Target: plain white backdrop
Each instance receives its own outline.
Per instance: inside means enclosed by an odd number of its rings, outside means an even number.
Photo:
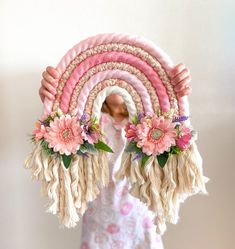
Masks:
[[[42,106],[38,94],[42,71],[49,65],[56,66],[66,51],[81,40],[95,34],[107,32],[120,32],[140,35],[154,42],[170,55],[175,64],[182,62],[191,70],[193,93],[189,96],[191,111],[191,123],[199,133],[198,146],[204,161],[204,174],[211,179],[207,186],[209,196],[198,195],[190,198],[181,206],[179,223],[175,225],[168,225],[168,229],[163,238],[165,249],[228,249],[235,248],[234,230],[235,192],[234,184],[235,174],[234,156],[235,152],[235,50],[235,1],[223,0],[115,0],[89,0],[85,1],[77,0],[20,0],[0,0],[0,7],[0,87],[0,159],[1,169],[0,194],[1,198],[0,211],[0,249],[79,249],[80,226],[70,230],[59,230],[57,217],[45,213],[46,199],[39,196],[39,183],[30,181],[30,172],[23,168],[23,162],[31,147],[28,135],[34,127],[34,123],[41,114]]]

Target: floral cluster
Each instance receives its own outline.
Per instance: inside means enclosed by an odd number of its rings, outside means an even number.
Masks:
[[[63,114],[59,108],[56,112],[52,112],[47,118],[42,121],[40,120],[35,124],[36,128],[33,132],[32,139],[34,141],[39,141],[41,144],[43,150],[49,154],[56,154],[61,157],[65,167],[68,168],[71,162],[73,154],[76,154],[85,156],[89,156],[88,153],[95,153],[99,150],[103,150],[109,152],[113,152],[111,148],[107,144],[102,141],[102,136],[104,135],[101,130],[96,118],[89,119],[84,113],[80,120],[75,116],[67,114]]]
[[[185,150],[187,150],[194,138],[195,132],[192,128],[185,125],[184,122],[189,117],[183,116],[173,118],[169,115],[164,114],[149,114],[143,115],[142,113],[138,113],[126,126],[125,129],[127,141],[129,142],[125,150],[127,152],[135,152],[136,155],[134,159],[141,159],[141,164],[143,167],[151,155],[157,158],[159,165],[163,168],[171,154],[178,154]]]

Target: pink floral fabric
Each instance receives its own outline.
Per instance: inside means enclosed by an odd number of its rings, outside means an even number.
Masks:
[[[112,148],[115,153],[109,153],[110,181],[109,186],[101,190],[101,192],[95,201],[91,202],[86,212],[83,217],[82,226],[81,244],[80,249],[163,249],[163,243],[160,235],[156,233],[156,228],[152,222],[152,213],[148,211],[146,206],[128,193],[129,184],[126,180],[115,182],[114,174],[121,165],[121,156],[125,145],[126,139],[124,133],[124,127],[128,120],[126,119],[118,123],[108,114],[102,112],[101,119],[101,127],[106,135],[106,141]]]

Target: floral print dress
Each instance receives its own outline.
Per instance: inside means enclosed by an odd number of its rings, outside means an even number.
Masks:
[[[124,127],[128,119],[125,119],[120,122],[116,122],[113,117],[106,113],[101,113],[101,127],[106,135],[106,141],[111,148],[113,149],[114,153],[109,153],[110,183],[106,188],[103,188],[98,196],[93,202],[89,203],[88,208],[83,217],[82,224],[82,232],[80,249],[163,249],[163,243],[160,235],[156,233],[156,228],[152,221],[152,213],[148,211],[146,206],[137,199],[128,193],[128,183],[126,179],[122,181],[117,182],[114,177],[114,174],[121,165],[121,156],[124,149],[126,139],[124,133]]]

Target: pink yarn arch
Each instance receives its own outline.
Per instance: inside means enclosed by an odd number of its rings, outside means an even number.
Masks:
[[[125,34],[112,33],[110,34],[101,34],[91,37],[80,42],[68,51],[57,66],[57,70],[60,72],[61,76],[57,90],[56,98],[55,102],[45,99],[44,108],[44,116],[48,115],[55,108],[60,107],[65,114],[78,107],[78,116],[82,115],[86,107],[86,100],[93,87],[103,80],[116,78],[124,80],[129,84],[135,87],[141,98],[145,112],[155,112],[158,107],[163,112],[167,112],[171,108],[175,109],[175,115],[187,115],[189,114],[187,97],[177,98],[167,73],[172,69],[173,63],[167,54],[161,49],[153,43],[141,37]]]

